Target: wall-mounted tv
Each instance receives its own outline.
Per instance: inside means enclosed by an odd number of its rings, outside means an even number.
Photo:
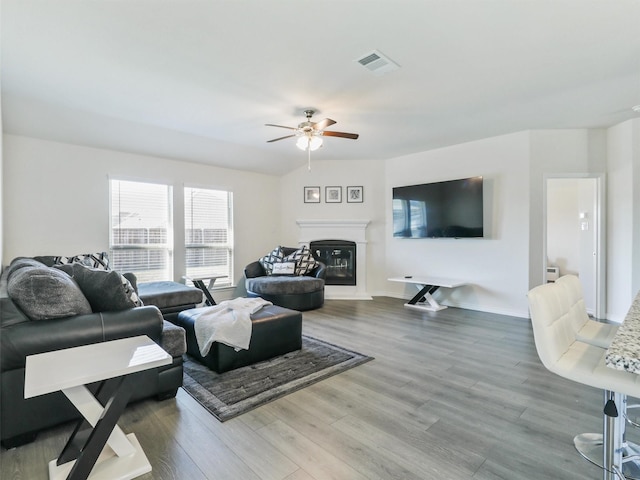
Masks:
[[[484,237],[483,222],[483,176],[469,178],[407,186],[393,187],[393,236],[404,238],[459,238]]]

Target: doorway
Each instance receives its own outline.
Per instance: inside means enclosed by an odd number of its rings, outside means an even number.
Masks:
[[[605,318],[604,267],[604,238],[603,234],[604,212],[604,175],[572,175],[545,178],[545,244],[544,260],[545,281],[553,281],[556,275],[560,276],[570,274],[578,276],[582,285],[586,309],[589,314],[597,318]]]

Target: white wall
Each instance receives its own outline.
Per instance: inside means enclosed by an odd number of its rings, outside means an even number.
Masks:
[[[555,178],[549,180],[547,184],[547,265],[559,267],[561,276],[569,274],[578,275],[580,271],[580,253],[578,247],[580,243],[580,228],[578,216],[580,208],[580,183],[575,179],[563,179]]]
[[[4,204],[3,200],[4,196],[3,183],[4,161],[3,134],[2,112],[1,95],[0,98],[0,271],[4,263],[3,249],[4,241]]]
[[[544,193],[546,178],[556,175],[565,176],[569,174],[595,174],[605,172],[607,167],[606,134],[605,130],[569,129],[563,130],[539,130],[531,131],[530,176],[530,206],[529,217],[530,227],[529,254],[530,258],[529,287],[531,288],[544,282],[546,260],[544,256]]]
[[[522,132],[387,160],[385,172],[385,210],[388,221],[385,235],[387,239],[386,260],[386,277],[410,275],[417,276],[427,275],[464,280],[471,285],[450,290],[442,289],[437,294],[442,303],[470,309],[523,316],[528,314],[526,295],[528,288],[529,132]],[[479,175],[484,176],[485,220],[485,239],[404,239],[392,237],[392,187],[470,177]],[[386,289],[389,295],[409,297],[416,293],[414,286],[387,282]]]
[[[373,295],[380,295],[384,287],[385,270],[383,262],[385,247],[385,203],[386,193],[384,189],[384,162],[375,160],[355,161],[314,161],[312,152],[311,172],[307,168],[306,163],[301,161],[302,166],[282,177],[281,202],[283,206],[281,229],[282,233],[281,244],[296,245],[299,238],[299,230],[295,220],[304,219],[327,219],[331,220],[350,219],[366,219],[371,221],[367,228],[367,291]],[[303,203],[304,186],[321,186],[321,203]],[[326,186],[342,186],[342,203],[325,203],[325,190]],[[346,186],[363,186],[363,203],[347,203],[346,198]]]
[[[607,172],[607,306],[607,318],[621,321],[640,285],[640,208],[632,208],[640,202],[640,169],[640,120],[632,120],[607,130],[553,130],[522,132],[382,161],[312,161],[311,173],[302,159],[300,167],[281,178],[164,159],[51,142],[6,134],[0,163],[3,177],[3,263],[18,255],[65,254],[108,249],[108,176],[167,181],[179,186],[186,182],[231,188],[234,192],[236,248],[235,276],[239,280],[244,266],[279,244],[295,244],[299,238],[295,219],[368,219],[368,289],[372,295],[413,296],[411,288],[385,281],[390,276],[410,274],[431,274],[465,279],[474,285],[438,294],[443,303],[477,310],[527,316],[526,291],[544,280],[543,238],[544,233],[543,198],[545,178],[554,174]],[[486,239],[392,239],[391,190],[393,186],[460,178],[483,174],[488,201],[485,207]],[[325,204],[324,186],[364,186],[364,204]],[[316,205],[303,203],[303,186],[322,186],[323,202]]]
[[[606,132],[602,130],[571,129],[567,130],[535,130],[496,137],[389,160],[386,165],[387,213],[389,220],[387,230],[387,276],[427,274],[465,280],[473,285],[438,293],[443,303],[483,311],[528,316],[527,290],[544,282],[544,231],[543,204],[544,181],[547,175],[573,173],[580,174],[605,172],[606,168]],[[394,186],[468,177],[482,174],[485,180],[485,239],[434,239],[412,240],[392,238],[390,214],[391,195],[390,190]],[[410,287],[403,288],[389,284],[387,291],[408,298],[413,292]]]
[[[3,197],[4,199],[3,190],[3,164],[4,166],[3,157],[3,131],[4,133],[3,122],[1,95],[0,96],[0,272],[4,263],[3,251],[4,239],[4,210]],[[0,92],[1,90],[1,77],[0,75]],[[2,9],[0,6],[0,16]]]
[[[634,297],[640,286],[640,267],[637,263],[637,257],[640,253],[639,210],[636,206],[640,200],[640,149],[637,144],[640,140],[640,120],[631,120],[608,129],[607,148],[608,162],[607,191],[608,196],[607,223],[607,318],[618,321],[623,320]]]
[[[52,255],[69,255],[88,252],[109,250],[109,176],[146,181],[162,181],[174,185],[174,191],[181,192],[183,184],[217,187],[232,190],[234,195],[234,227],[237,248],[235,254],[235,280],[240,279],[245,265],[252,261],[269,246],[279,241],[280,179],[276,177],[171,160],[60,143],[7,134],[4,138],[5,235],[4,258],[7,263],[17,256]],[[174,209],[179,211],[184,207],[180,195],[174,195]],[[177,267],[173,277],[179,280],[184,273]],[[176,245],[176,259],[180,256],[180,246]]]

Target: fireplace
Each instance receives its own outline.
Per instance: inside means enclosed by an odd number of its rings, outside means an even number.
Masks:
[[[366,231],[369,220],[359,219],[355,220],[347,219],[306,219],[295,221],[299,227],[299,245],[311,245],[318,241],[327,242],[321,239],[341,239],[340,243],[348,243],[354,246],[352,255],[345,254],[343,248],[337,248],[331,244],[332,250],[341,250],[338,255],[336,251],[336,262],[333,270],[344,283],[338,284],[326,284],[325,291],[325,299],[349,299],[368,300],[372,298],[367,291],[367,248]],[[347,285],[344,279],[345,263],[353,268],[353,277]],[[327,266],[331,265],[333,258],[326,261]]]
[[[343,240],[318,240],[310,242],[310,249],[316,259],[326,265],[326,272],[325,285],[356,285],[356,243],[351,241]]]

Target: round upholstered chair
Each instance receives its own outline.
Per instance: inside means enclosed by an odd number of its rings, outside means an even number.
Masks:
[[[246,292],[249,297],[260,297],[282,307],[300,311],[320,308],[324,302],[324,295],[326,268],[324,264],[314,259],[308,249],[303,248],[299,249],[288,247],[278,247],[267,256],[246,266],[244,270]],[[299,262],[294,266],[294,274],[284,275],[275,275],[268,262],[285,263],[288,257]],[[295,272],[300,269],[300,255],[308,257],[307,261],[311,262],[309,267],[301,274]]]

